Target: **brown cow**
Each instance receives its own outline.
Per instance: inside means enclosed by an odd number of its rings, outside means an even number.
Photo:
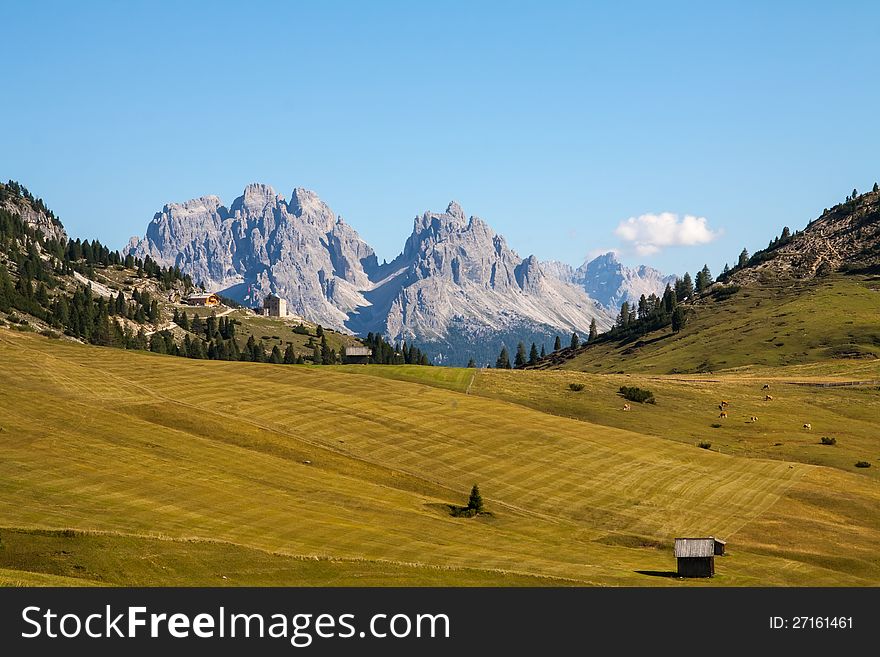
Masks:
[[[718,416],[722,419],[726,419],[728,417],[728,413],[725,411],[721,411],[720,415]]]
[[[772,401],[773,399],[773,397],[772,396],[768,394],[767,396],[766,394],[764,400],[767,401]]]
[[[811,424],[809,423],[805,423],[804,425],[803,423],[803,428],[807,430],[811,430],[812,428]]]
[[[751,416],[750,421],[750,422],[754,423],[758,421],[758,417],[756,416]]]
[[[622,409],[624,411],[630,411],[631,409],[631,407],[629,403],[625,403]]]
[[[762,390],[768,390],[770,389],[770,385],[768,384],[764,384],[762,388]]]

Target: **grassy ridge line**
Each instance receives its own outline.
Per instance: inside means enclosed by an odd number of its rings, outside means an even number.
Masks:
[[[624,344],[602,342],[588,348],[561,366],[565,369],[611,374],[619,371],[662,374],[705,371],[717,372],[745,367],[775,368],[822,361],[847,353],[876,358],[880,355],[880,338],[876,318],[880,312],[880,295],[876,288],[876,278],[835,275],[808,283],[747,288],[726,300],[700,303],[690,309],[691,318],[686,328],[677,335],[666,328]],[[851,359],[840,365],[842,372],[847,372]]]
[[[638,568],[659,569],[670,562],[668,553],[596,543],[612,534],[625,539],[640,521],[655,531],[664,523],[679,528],[676,494],[688,496],[699,507],[706,487],[695,481],[676,490],[669,482],[622,500],[619,491],[631,485],[626,481],[601,481],[596,474],[615,466],[628,475],[621,437],[583,436],[584,424],[561,420],[516,406],[373,378],[367,387],[361,377],[315,369],[194,362],[70,346],[56,350],[57,343],[17,335],[8,342],[24,341],[70,361],[66,384],[47,391],[40,367],[26,358],[11,369],[23,388],[12,408],[22,410],[14,427],[15,440],[30,444],[13,455],[33,470],[34,444],[48,439],[28,421],[40,407],[47,426],[58,426],[63,437],[39,454],[39,472],[10,474],[29,479],[13,489],[42,497],[35,506],[15,499],[0,514],[25,513],[56,520],[78,516],[86,527],[101,523],[138,525],[186,536],[197,526],[200,535],[230,537],[248,544],[279,545],[288,553],[299,547],[321,545],[327,554],[410,561],[522,569],[598,583],[674,583],[637,575]],[[374,485],[315,462],[309,468],[279,456],[230,445],[127,415],[124,390],[114,390],[106,401],[95,395],[96,381],[125,373],[149,390],[176,391],[190,403],[199,403],[208,417],[213,407],[247,416],[260,415],[295,438],[300,432],[328,442],[345,434],[347,450],[374,455],[369,440],[392,450],[389,466],[411,459],[411,467],[459,486],[447,470],[451,464],[468,485],[487,447],[502,480],[514,479],[509,491],[499,485],[497,499],[533,506],[542,495],[555,523],[505,512],[489,522],[461,523],[433,507],[446,501]],[[681,452],[701,465],[716,485],[734,474],[743,478],[742,505],[749,506],[784,488],[776,479],[775,464],[740,463],[691,449]],[[778,559],[749,553],[743,544],[739,569],[725,584],[780,580]],[[564,448],[573,443],[575,463],[563,453],[536,468],[533,455],[518,456],[510,447],[523,446],[546,458],[547,438],[531,427],[530,418],[562,436]],[[684,448],[628,432],[622,432],[659,450],[686,474],[696,467],[676,455]],[[863,578],[817,566],[804,569],[814,583],[859,583]],[[69,423],[69,406],[75,399],[94,416],[86,433]],[[705,503],[706,523],[724,519],[720,497]],[[130,461],[131,468],[102,472],[104,454]],[[228,420],[228,432],[255,432],[250,424]],[[566,518],[566,503],[581,504],[583,519]],[[659,507],[653,515],[632,509],[633,501]],[[432,439],[452,426],[457,428],[438,448]],[[338,411],[342,400],[358,411],[351,417]],[[232,500],[229,508],[217,509],[218,492]],[[633,446],[639,456],[653,460],[652,450]],[[357,417],[365,413],[384,419],[371,424]],[[497,431],[490,439],[503,449],[491,449],[483,434]],[[154,410],[160,416],[171,404],[159,403]],[[82,447],[93,450],[88,459],[81,458]],[[265,507],[253,514],[254,500]]]

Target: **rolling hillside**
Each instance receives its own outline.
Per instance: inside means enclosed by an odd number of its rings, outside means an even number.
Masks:
[[[688,324],[677,334],[668,327],[629,339],[600,341],[569,354],[558,364],[547,362],[542,366],[599,373],[632,372],[649,372],[661,374],[692,373],[709,373],[749,366],[778,367],[835,360],[841,373],[880,358],[880,276],[834,274],[817,281],[745,287],[731,297],[721,300],[709,298],[690,307]]]
[[[750,366],[772,367],[834,361],[843,372],[880,356],[880,191],[850,197],[793,234],[787,228],[765,248],[749,257],[744,250],[739,263],[700,293],[692,290],[669,300],[666,295],[642,316],[619,317],[617,328],[577,350],[565,349],[538,363],[538,369],[565,369],[596,372],[708,373]],[[679,314],[680,330],[674,332],[674,311]]]
[[[877,585],[880,581],[880,488],[874,476],[778,458],[761,458],[701,449],[635,422],[627,428],[598,415],[590,420],[568,418],[530,393],[518,401],[492,392],[483,372],[432,368],[283,366],[188,359],[81,345],[0,328],[0,574],[3,582],[22,584],[81,582],[115,584],[531,584],[666,585],[683,583],[668,576],[674,565],[670,547],[673,536],[709,533],[729,539],[730,556],[720,560],[716,579],[686,585]],[[452,518],[448,505],[463,504],[472,483],[479,482],[490,516]],[[665,395],[653,411],[667,412]],[[503,373],[541,377],[550,373]]]

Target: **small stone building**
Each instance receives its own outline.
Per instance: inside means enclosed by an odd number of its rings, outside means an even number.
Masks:
[[[287,308],[287,301],[275,295],[268,295],[263,302],[263,314],[272,317],[285,317],[288,315]]]
[[[677,562],[677,574],[682,577],[713,577],[715,572],[714,556],[723,556],[726,542],[714,537],[702,537],[700,538],[675,538],[674,551]]]

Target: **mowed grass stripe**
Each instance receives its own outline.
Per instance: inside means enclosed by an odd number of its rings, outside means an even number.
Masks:
[[[0,377],[0,393],[19,414],[0,438],[9,461],[0,461],[0,525],[102,529],[133,534],[212,538],[267,551],[454,567],[560,576],[586,583],[676,584],[666,578],[646,578],[636,570],[661,570],[672,562],[668,551],[601,544],[592,540],[616,532],[653,536],[665,542],[682,529],[746,523],[787,489],[803,466],[731,458],[649,436],[558,418],[518,406],[408,383],[310,368],[199,362],[61,344],[28,336],[0,336],[3,373],[16,372],[17,384]],[[770,572],[808,574],[814,583],[859,583],[859,576],[811,562],[803,569],[772,568],[772,563],[792,560],[741,550],[737,566],[721,584],[751,584]],[[468,520],[450,518],[442,504],[462,501],[473,481],[479,481],[495,518]],[[68,378],[63,384],[46,381],[42,365],[28,356],[43,349]],[[129,403],[91,383],[105,376],[150,402]],[[229,437],[199,430],[197,421],[179,422],[190,414],[225,428]],[[307,450],[315,456],[308,467],[289,455]],[[734,495],[719,509],[717,489],[730,488]],[[69,421],[84,416],[83,407],[92,410],[87,424]]]

